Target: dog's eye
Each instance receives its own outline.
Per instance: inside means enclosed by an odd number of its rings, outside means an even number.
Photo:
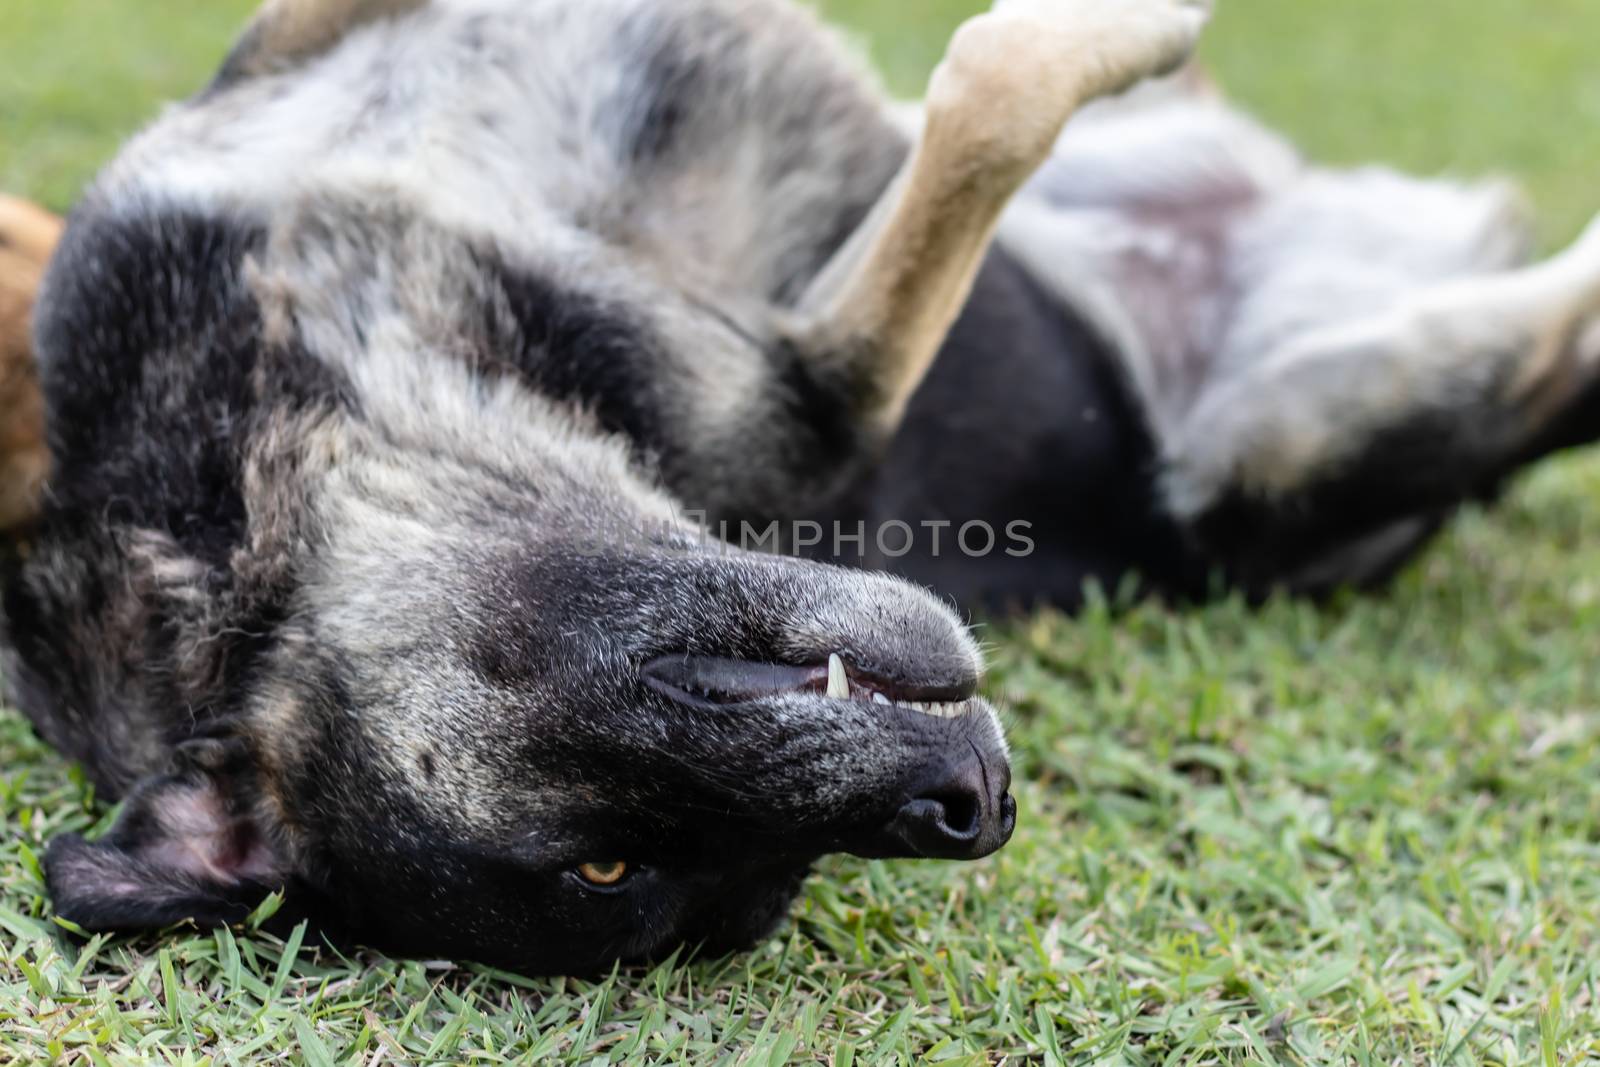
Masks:
[[[582,879],[592,885],[603,887],[611,887],[621,882],[628,872],[628,865],[621,861],[611,861],[607,862],[585,863],[576,869]]]

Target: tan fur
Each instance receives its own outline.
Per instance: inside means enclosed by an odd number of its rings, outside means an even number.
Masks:
[[[0,195],[0,530],[14,529],[33,516],[50,465],[44,438],[43,404],[36,373],[30,335],[32,305],[46,263],[61,231],[61,220],[37,207]]]
[[[429,0],[267,0],[251,25],[241,51],[236,57],[235,73],[249,76],[264,73],[324,52],[352,29],[375,20],[415,10],[426,5]]]
[[[1485,307],[1498,308],[1502,314],[1527,317],[1536,341],[1512,381],[1506,400],[1529,411],[1535,426],[1591,384],[1597,370],[1585,336],[1600,325],[1600,219],[1596,220],[1570,250],[1546,263],[1522,272],[1489,293],[1463,292],[1459,302],[1482,313]]]
[[[907,164],[860,231],[814,283],[802,304],[816,350],[872,354],[864,379],[870,391],[868,416],[887,432],[895,426],[966,301],[1006,204],[1048,157],[1068,119],[1083,105],[1179,66],[1191,53],[1206,18],[1206,5],[1179,0],[1002,0],[993,11],[968,21],[958,31],[929,86],[920,141]]]

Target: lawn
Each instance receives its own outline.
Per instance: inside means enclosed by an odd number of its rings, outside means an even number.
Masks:
[[[602,982],[521,979],[469,966],[341,957],[296,934],[286,943],[251,930],[181,931],[171,939],[68,939],[51,923],[35,859],[49,836],[109,822],[77,774],[40,744],[16,715],[0,712],[0,1059],[111,1062],[491,1063],[542,1059],[787,1062],[1306,1063],[1573,1063],[1600,1053],[1600,461],[1581,457],[1545,465],[1493,512],[1466,514],[1389,595],[1316,608],[1287,601],[1253,612],[1230,602],[1195,612],[1102,603],[1079,620],[1047,615],[985,629],[995,660],[991,687],[1010,709],[1023,818],[1013,845],[975,866],[826,861],[780,935],[742,958],[619,973]],[[1571,235],[1600,202],[1600,66],[1592,61],[1600,14],[1592,0],[1226,1],[1208,55],[1230,89],[1329,161],[1393,160],[1424,171],[1506,169],[1532,189],[1551,245]],[[0,187],[63,207],[121,139],[167,100],[203,83],[245,6],[236,0],[6,0],[0,33]],[[899,91],[912,93],[970,0],[835,0]]]

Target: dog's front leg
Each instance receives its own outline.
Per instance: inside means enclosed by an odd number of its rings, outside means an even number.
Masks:
[[[266,0],[224,63],[215,84],[220,85],[289,68],[330,48],[346,34],[359,26],[385,18],[396,17],[427,6],[429,0]]]
[[[1207,0],[1001,0],[994,10],[961,26],[929,85],[923,134],[907,163],[864,224],[808,289],[790,333],[798,348],[851,384],[853,416],[876,436],[892,433],[967,299],[1005,205],[1049,155],[1068,119],[1083,105],[1180,66],[1191,53],[1210,11]]]

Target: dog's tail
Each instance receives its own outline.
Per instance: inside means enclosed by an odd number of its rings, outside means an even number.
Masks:
[[[45,438],[44,409],[31,340],[32,307],[47,263],[62,231],[62,221],[42,208],[0,194],[0,536],[23,527],[35,516],[50,462]]]

